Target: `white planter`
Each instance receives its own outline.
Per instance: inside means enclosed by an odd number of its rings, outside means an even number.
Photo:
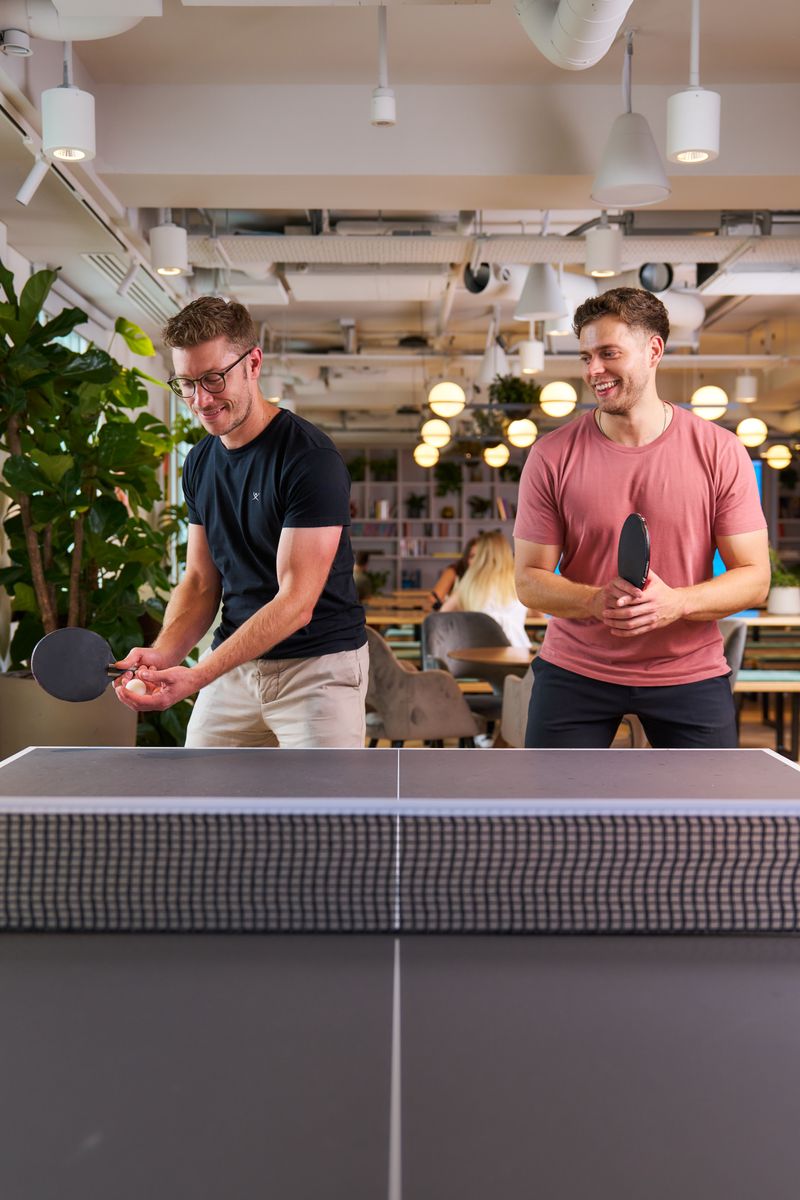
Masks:
[[[800,615],[800,586],[773,586],[768,593],[767,612],[772,615]]]
[[[0,673],[0,760],[31,745],[134,746],[136,738],[136,713],[117,701],[111,686],[99,699],[81,703],[71,703],[55,699],[41,689],[32,678]]]

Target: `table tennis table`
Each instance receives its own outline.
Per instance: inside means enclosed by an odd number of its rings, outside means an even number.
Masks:
[[[800,937],[800,864],[800,768],[770,751],[187,750],[33,748],[0,763],[0,1194],[10,1200],[245,1200],[339,1200],[675,1199],[746,1200],[794,1196],[800,1174],[797,1104],[800,1075]],[[661,917],[675,892],[675,863],[665,846],[685,856],[677,924],[695,933],[665,934]],[[595,851],[611,840],[616,850],[608,872],[592,874]],[[479,906],[468,897],[463,872],[483,879],[489,894]],[[572,903],[577,871],[593,881],[587,902]],[[263,828],[281,830],[281,857],[272,862]],[[262,910],[247,889],[256,876],[268,896]],[[660,880],[652,896],[639,886],[645,868]],[[366,883],[379,900],[362,905],[354,891]],[[347,876],[330,876],[335,856],[348,860]],[[561,871],[551,892],[548,872],[557,857]],[[275,923],[299,933],[257,934]],[[314,933],[309,914],[336,931]],[[535,857],[546,879],[525,875]],[[494,867],[511,862],[505,883]],[[304,891],[306,874],[322,889]]]

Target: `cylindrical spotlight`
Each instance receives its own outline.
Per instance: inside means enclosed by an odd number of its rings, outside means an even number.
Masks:
[[[42,152],[47,157],[67,161],[87,161],[95,158],[95,108],[93,94],[71,86],[60,86],[43,91],[41,99],[42,129]]]
[[[727,393],[721,388],[714,385],[707,385],[699,388],[691,395],[691,410],[698,416],[707,420],[715,420],[724,415],[727,410],[728,402]]]
[[[263,376],[260,384],[262,393],[265,399],[270,402],[276,404],[281,402],[283,395],[284,382],[282,378],[273,372]]]
[[[388,87],[377,87],[372,91],[371,108],[371,125],[379,127],[395,126],[396,122],[396,104],[394,90]]]
[[[16,201],[22,205],[27,206],[50,168],[50,164],[47,159],[39,155],[35,160],[28,174],[16,194]]]
[[[538,435],[538,429],[535,423],[527,417],[509,422],[506,434],[509,442],[515,447],[524,448],[533,444]]]
[[[413,452],[413,457],[416,464],[424,468],[428,468],[432,467],[438,462],[439,456],[439,450],[435,447],[424,443],[416,445]]]
[[[554,418],[559,418],[569,415],[575,408],[577,401],[577,393],[574,387],[565,381],[556,381],[546,384],[540,394],[539,403],[543,412]]]
[[[758,392],[758,381],[757,377],[751,374],[742,374],[736,378],[736,398],[739,403],[744,403],[748,404],[753,403],[757,400]]]
[[[423,443],[440,449],[447,445],[451,439],[452,433],[450,427],[447,422],[441,419],[430,419],[423,424],[420,430],[420,436]]]
[[[585,239],[585,273],[596,278],[610,277],[619,274],[621,270],[622,232],[619,226],[602,224],[588,230]]]
[[[792,458],[791,450],[787,445],[781,444],[776,444],[769,447],[764,456],[768,465],[772,468],[777,470],[781,470],[789,466]]]
[[[672,162],[690,164],[711,161],[718,157],[719,151],[721,99],[718,93],[698,87],[693,87],[674,94],[667,99],[667,159]]]
[[[746,418],[739,422],[736,428],[736,435],[745,447],[754,448],[762,444],[768,436],[768,428],[765,422],[757,418]]]
[[[433,385],[428,394],[428,404],[432,411],[439,417],[447,419],[460,415],[466,404],[466,396],[463,388],[455,382],[444,380]]]
[[[188,272],[188,242],[186,229],[171,222],[152,227],[149,233],[152,265],[158,274],[165,276],[176,276]]]
[[[493,446],[487,446],[483,452],[483,458],[487,465],[496,469],[502,467],[508,462],[510,455],[509,449],[503,442]]]
[[[528,339],[519,343],[518,347],[519,355],[519,364],[522,375],[534,375],[542,371],[544,367],[544,346],[543,342]]]

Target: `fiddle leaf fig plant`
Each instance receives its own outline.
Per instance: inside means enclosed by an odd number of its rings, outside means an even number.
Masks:
[[[34,273],[17,296],[12,273],[0,263],[0,283],[6,299],[0,302],[0,453],[0,489],[10,500],[3,524],[9,565],[0,568],[0,584],[9,594],[16,627],[10,649],[10,667],[19,668],[28,664],[33,646],[41,636],[67,624],[89,627],[107,638],[118,656],[140,641],[148,619],[159,622],[169,587],[168,562],[170,527],[159,528],[151,515],[162,496],[163,463],[174,442],[168,428],[147,410],[146,375],[136,368],[127,368],[94,344],[82,351],[71,350],[62,340],[88,319],[80,309],[66,309],[48,321],[42,311],[57,274],[49,269]],[[114,331],[135,353],[153,355],[151,339],[131,323],[120,318]]]

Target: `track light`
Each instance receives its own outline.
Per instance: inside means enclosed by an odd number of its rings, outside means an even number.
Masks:
[[[705,385],[695,390],[691,397],[691,403],[692,411],[698,416],[708,420],[715,420],[724,415],[727,410],[728,398],[727,393],[721,388],[714,385]]]
[[[4,55],[15,57],[29,57],[32,53],[30,42],[30,36],[24,31],[17,29],[2,29],[0,33],[0,49]]]
[[[567,416],[574,410],[577,402],[577,393],[574,387],[565,381],[554,381],[544,386],[539,397],[539,403],[542,410],[546,415],[556,418]]]
[[[433,385],[428,394],[428,405],[437,416],[447,419],[457,416],[463,411],[466,403],[466,396],[463,388],[453,381],[443,380]]]
[[[631,110],[631,61],[633,52],[632,35],[629,31],[626,35],[626,47],[623,65],[623,90],[627,110],[617,118],[612,127],[591,192],[592,199],[605,207],[636,208],[659,202],[667,197],[671,191],[649,126],[644,116]]]
[[[768,436],[768,428],[765,422],[757,418],[745,418],[736,425],[736,435],[745,447],[754,448],[762,444]]]
[[[427,445],[440,449],[444,447],[450,442],[452,434],[450,427],[447,422],[441,419],[431,419],[422,424],[420,431],[420,436],[422,441]]]
[[[513,314],[514,320],[531,320],[558,317],[565,313],[567,305],[558,285],[556,273],[551,264],[537,263],[530,266],[520,297]]]
[[[739,403],[751,404],[757,400],[758,392],[758,381],[757,377],[751,374],[742,374],[736,378],[736,398]]]
[[[596,278],[605,278],[617,275],[621,272],[622,232],[618,225],[609,225],[606,211],[604,210],[600,219],[600,223],[587,231],[585,241],[585,268],[586,274]]]
[[[50,164],[44,157],[38,154],[28,174],[16,194],[16,201],[26,207],[35,194],[48,171]]]
[[[61,86],[43,91],[41,101],[42,129],[42,152],[47,157],[69,162],[88,161],[95,157],[95,120],[93,95],[73,86],[70,79],[71,71],[71,43],[64,42],[63,82]]]
[[[378,86],[373,90],[371,102],[371,124],[379,127],[396,125],[396,105],[394,91],[388,85],[386,6],[381,4],[378,8],[378,32],[379,54]]]
[[[439,450],[431,445],[422,443],[415,446],[413,453],[414,460],[418,466],[425,468],[431,468],[439,461]]]
[[[667,105],[667,157],[669,161],[690,164],[712,161],[718,157],[719,150],[721,98],[718,93],[704,90],[699,83],[700,0],[692,0],[689,88],[670,96]]]
[[[509,448],[502,442],[496,445],[486,447],[483,452],[483,458],[487,465],[496,469],[502,467],[508,462],[510,455]]]
[[[116,290],[117,295],[124,297],[128,294],[139,270],[139,262],[135,258],[131,263],[126,274],[117,287]]]
[[[168,218],[165,223],[152,227],[149,233],[152,265],[158,274],[165,276],[175,276],[188,273],[188,242],[186,229],[173,223],[168,209]]]

